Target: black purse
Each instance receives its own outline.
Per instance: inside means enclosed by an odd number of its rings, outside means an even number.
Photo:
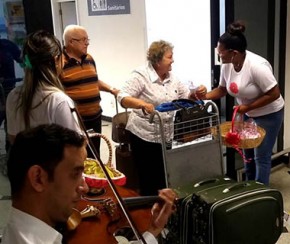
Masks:
[[[195,101],[184,99],[173,100],[173,104],[178,108],[179,108],[176,112],[174,120],[174,137],[173,139],[179,142],[188,142],[207,135],[211,133],[210,124],[210,119],[213,114],[208,111],[208,105],[204,105],[204,102],[200,101],[195,102]]]

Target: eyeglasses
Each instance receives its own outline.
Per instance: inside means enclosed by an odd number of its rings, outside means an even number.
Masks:
[[[79,42],[87,43],[88,42],[89,43],[90,41],[91,40],[85,37],[83,38],[78,39],[76,38],[72,38],[72,40]]]

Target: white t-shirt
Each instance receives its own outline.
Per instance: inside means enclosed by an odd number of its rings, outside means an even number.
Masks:
[[[45,223],[37,218],[30,215],[17,209],[12,207],[9,219],[6,227],[5,227],[1,244],[58,244],[62,244],[62,235],[50,226]]]
[[[80,132],[81,132],[79,125],[76,118],[72,114],[71,108],[74,108],[74,104],[72,100],[63,92],[59,90],[44,90],[38,89],[35,94],[33,99],[30,120],[30,126],[35,127],[38,125],[55,123],[67,128]],[[7,114],[7,126],[8,134],[15,136],[19,132],[25,129],[24,119],[20,111],[17,107],[18,101],[17,103],[18,98],[21,93],[22,85],[13,89],[8,95],[6,108]]]
[[[232,64],[223,64],[221,68],[220,86],[226,87],[227,91],[231,96],[236,97],[238,104],[250,104],[262,95],[278,84],[273,74],[271,65],[266,59],[249,51],[246,51],[246,55],[244,63],[242,69],[238,72],[236,72]],[[276,112],[282,109],[284,105],[284,101],[281,95],[276,100],[262,107],[247,112],[247,115],[253,117],[261,116],[275,112]]]

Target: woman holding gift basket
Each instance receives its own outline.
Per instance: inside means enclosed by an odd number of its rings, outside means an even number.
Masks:
[[[195,94],[199,99],[208,100],[216,100],[228,94],[236,98],[238,105],[238,113],[244,114],[244,120],[252,118],[257,125],[265,129],[266,133],[265,137],[261,145],[256,148],[243,150],[246,158],[245,167],[247,180],[256,180],[268,185],[270,176],[271,166],[271,160],[272,150],[274,145],[284,117],[284,101],[282,97],[276,80],[273,74],[271,66],[267,60],[262,57],[247,50],[247,41],[244,35],[245,27],[243,23],[238,21],[229,25],[226,32],[220,37],[217,46],[217,50],[222,62],[220,80],[219,86],[211,91],[207,93],[206,89],[203,85]]]

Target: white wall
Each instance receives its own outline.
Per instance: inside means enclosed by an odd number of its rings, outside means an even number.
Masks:
[[[209,90],[211,87],[211,37],[210,14],[210,1],[208,0],[201,1],[193,0],[178,0],[178,5],[176,0],[146,0],[146,14],[148,43],[161,39],[171,42],[174,46],[174,56],[173,72],[182,82],[187,83],[192,80],[195,85],[204,84]]]

